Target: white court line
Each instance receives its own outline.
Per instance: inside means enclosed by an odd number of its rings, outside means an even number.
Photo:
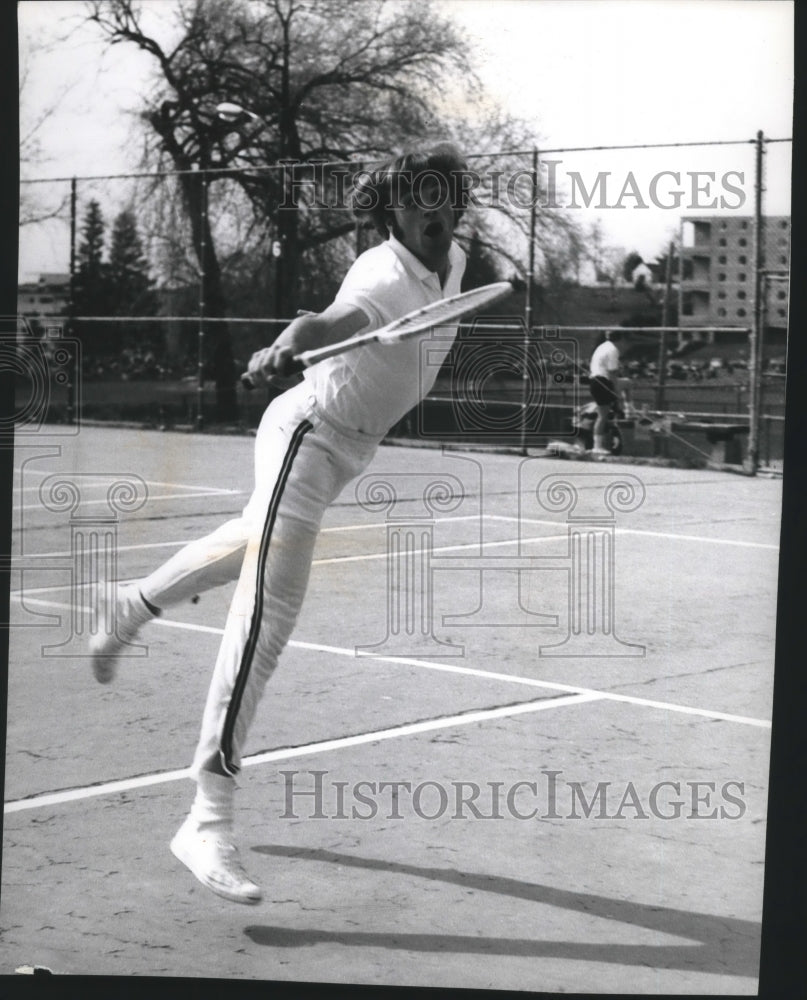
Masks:
[[[146,486],[162,486],[189,491],[187,494],[176,494],[193,496],[198,492],[203,491],[203,495],[220,495],[224,496],[243,493],[243,490],[196,486],[186,484],[164,483],[144,480]],[[90,479],[81,476],[80,486],[96,489],[108,489],[110,485],[109,477],[102,479]],[[42,484],[22,487],[15,487],[13,492],[17,494],[30,493],[39,493],[42,488]],[[66,482],[69,478],[71,473],[65,471],[64,475]],[[59,475],[58,472],[51,475]]]
[[[500,540],[488,542],[478,541],[448,546],[433,547],[429,549],[414,549],[408,554],[414,556],[429,553],[437,553],[468,550],[482,548],[495,548],[509,545],[534,543],[567,539],[568,534],[561,535],[536,536],[529,538]],[[389,553],[385,552],[351,556],[332,557],[312,560],[312,566],[326,565],[379,560],[388,558]],[[33,594],[50,593],[70,589],[73,584],[66,584],[37,588],[28,588],[11,592],[11,597],[22,597]],[[165,545],[183,545],[187,543],[157,543],[142,548],[157,547]],[[70,556],[70,551],[61,553],[51,553],[51,555]],[[520,572],[528,572],[531,568],[526,566],[522,569],[513,568]],[[434,569],[440,570],[439,559],[434,563]],[[69,570],[70,566],[63,566],[59,570]],[[475,567],[462,567],[466,569],[475,570]],[[130,545],[130,549],[139,547]],[[123,551],[125,547],[121,547],[118,551]],[[480,572],[484,567],[480,565]]]
[[[572,704],[579,704],[596,700],[598,695],[574,695],[550,698],[491,709],[476,710],[330,740],[321,741],[301,746],[283,748],[251,755],[242,759],[242,765],[246,767],[303,756],[437,730],[540,711]],[[4,806],[4,814],[54,805],[180,780],[190,776],[190,768],[146,775],[52,793],[47,793],[8,802]]]
[[[756,548],[778,551],[780,545],[710,537],[648,531],[639,529],[615,528],[617,535],[626,534],[693,542]],[[503,515],[476,514],[435,519],[434,524],[484,519],[513,523],[520,523],[554,527],[558,527],[559,521],[521,518]],[[388,527],[384,521],[374,523],[326,527],[321,529],[319,533],[333,533],[383,528]],[[197,539],[149,543],[117,547],[119,551],[132,551],[166,547],[179,547]],[[383,558],[387,553],[344,557],[336,557],[331,560],[318,560],[314,563],[359,561]],[[19,559],[72,556],[71,550],[43,553],[35,553],[12,558]],[[523,543],[568,537],[554,535],[521,539]],[[510,544],[518,539],[499,542],[481,542],[482,546]],[[432,550],[436,552],[457,550],[456,545]],[[190,498],[203,494],[187,494],[182,496]],[[479,543],[468,543],[470,548]]]
[[[198,484],[179,483],[172,481],[159,481],[143,479],[147,486],[164,486],[178,489],[199,490],[215,492],[219,492],[223,494],[244,492],[241,490]],[[36,468],[29,468],[27,466],[14,469],[14,475],[16,479],[29,477],[36,475],[43,479],[60,475],[69,476],[73,470],[48,470]],[[124,476],[130,473],[122,472],[113,473],[81,474],[81,483],[98,486],[109,486],[109,477]],[[39,490],[39,486],[23,487],[23,489],[28,491]],[[35,456],[34,461],[38,460]]]
[[[495,548],[509,545],[534,543],[551,541],[564,540],[568,539],[568,532],[561,535],[552,535],[491,541],[484,541],[478,540],[474,542],[444,546],[434,546],[428,549],[419,549],[407,550],[407,557],[417,556],[429,553],[434,554],[446,552],[463,551],[482,548]],[[325,559],[315,559],[312,565],[322,565],[376,560],[389,558],[389,552],[351,556],[333,557]],[[441,569],[438,558],[434,563],[433,568],[437,570]],[[520,572],[528,572],[532,567],[525,566]],[[480,565],[479,570],[484,569],[484,565]],[[474,569],[474,567],[463,567],[469,569]]]
[[[196,539],[190,539],[182,541],[171,541],[155,543],[142,543],[134,545],[120,546],[116,546],[116,551],[118,552],[174,547],[180,547]],[[70,557],[74,554],[72,550],[64,550],[41,553],[26,553],[12,557],[12,569],[23,560],[47,558],[62,557]]]
[[[779,544],[762,543],[729,539],[651,531],[643,529],[616,528],[616,533],[675,540],[728,545],[775,550],[779,549]],[[547,526],[558,526],[558,522],[546,519],[521,518],[502,515],[483,515],[493,520]]]
[[[162,548],[181,547],[199,538],[195,536],[191,539],[153,543],[142,543],[134,545],[118,546],[116,550],[120,552]],[[347,532],[352,531],[385,529],[387,526],[385,522],[371,522],[373,523],[326,527],[320,529],[320,534]],[[73,556],[72,550],[62,550],[42,553],[27,553],[12,557],[12,568],[19,560]],[[476,520],[478,515],[461,516],[437,519],[436,523],[440,524],[457,521]]]
[[[376,521],[363,524],[358,524],[339,526],[331,526],[320,529],[320,533],[332,533],[363,530],[370,528],[385,528],[389,525],[384,521],[382,522]],[[480,515],[476,514],[468,515],[436,518],[426,523],[441,524],[474,520],[478,520]]]
[[[183,493],[149,495],[146,499],[149,502],[160,500],[179,500],[203,498],[213,496],[229,496],[234,494],[231,492],[224,494],[220,491],[213,491],[209,492]],[[44,510],[48,509],[41,504],[26,504],[18,505],[13,507],[13,512],[23,512],[29,510]],[[104,498],[95,500],[83,500],[80,505],[82,508],[95,505],[108,505],[108,500]],[[245,491],[235,491],[235,493],[242,493]]]
[[[572,685],[446,663],[441,663],[416,658],[378,655],[357,657],[355,649],[290,640],[289,647],[359,659],[419,667],[447,673],[452,673],[572,694],[590,695],[600,699],[694,716],[770,729],[772,723],[767,720],[633,696]],[[193,624],[162,618],[152,620],[151,624],[167,627],[218,635],[223,635],[223,628]],[[57,608],[70,609],[72,605],[32,598],[28,603]]]

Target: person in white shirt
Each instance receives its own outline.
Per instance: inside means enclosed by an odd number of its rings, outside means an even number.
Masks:
[[[259,700],[295,625],[307,586],[314,547],[324,512],[345,486],[368,465],[385,433],[430,390],[438,368],[430,357],[429,378],[420,369],[420,336],[391,346],[371,345],[326,359],[306,370],[304,380],[272,401],[263,416],[255,442],[255,489],[241,516],[187,546],[140,583],[119,588],[115,610],[117,629],[101,629],[91,644],[95,677],[105,683],[114,677],[116,656],[152,616],[211,587],[238,579],[209,691],[191,772],[196,782],[196,794],[187,818],[171,842],[171,850],[205,886],[228,899],[245,903],[259,902],[262,890],[243,872],[233,840],[234,794],[244,743]],[[299,315],[271,345],[252,356],[247,369],[256,382],[291,372],[294,355],[380,327],[414,309],[459,292],[466,256],[452,237],[467,204],[467,166],[455,147],[442,144],[401,155],[379,170],[362,176],[354,189],[354,214],[373,223],[385,242],[363,253],[351,266],[333,303],[320,314]],[[441,330],[441,346],[451,347]]]
[[[613,330],[607,332],[603,341],[595,348],[590,361],[589,391],[597,407],[597,419],[593,427],[594,452],[601,453],[607,452],[606,441],[607,430],[612,408],[620,400],[616,381],[620,366],[620,353],[615,342],[623,340],[623,330]]]

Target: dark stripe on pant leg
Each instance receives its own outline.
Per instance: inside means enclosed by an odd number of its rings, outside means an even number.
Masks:
[[[226,774],[235,775],[240,769],[232,763],[234,729],[243,694],[248,680],[262,624],[264,596],[264,577],[272,533],[281,499],[295,458],[305,435],[314,426],[308,421],[303,421],[295,430],[278,476],[269,505],[262,535],[258,561],[254,607],[248,635],[225,720],[220,747],[221,763]]]

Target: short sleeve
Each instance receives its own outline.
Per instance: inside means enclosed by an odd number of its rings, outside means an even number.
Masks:
[[[335,298],[338,303],[357,307],[366,314],[370,322],[361,333],[382,327],[407,311],[405,307],[402,311],[397,300],[400,296],[400,277],[395,273],[394,260],[385,259],[376,254],[364,254],[356,260],[347,273]]]

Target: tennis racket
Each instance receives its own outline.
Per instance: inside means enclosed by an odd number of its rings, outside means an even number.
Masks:
[[[490,284],[437,301],[415,310],[379,329],[329,345],[303,352],[295,357],[294,361],[308,367],[325,359],[374,343],[392,345],[408,339],[429,329],[446,325],[473,311],[494,303],[514,290],[511,281],[502,281]],[[241,375],[241,381],[245,388],[252,389],[256,384],[249,372]]]

